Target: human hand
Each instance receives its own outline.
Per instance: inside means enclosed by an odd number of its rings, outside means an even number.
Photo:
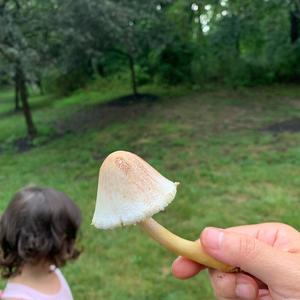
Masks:
[[[205,251],[210,255],[220,261],[230,265],[239,267],[244,273],[225,273],[215,270],[209,270],[210,278],[217,299],[222,300],[281,300],[285,299],[292,300],[300,299],[300,233],[295,229],[287,225],[279,223],[263,223],[265,224],[250,225],[228,228],[229,229],[206,228],[202,233],[200,239]],[[201,271],[205,269],[205,266],[200,265],[183,257],[178,257],[173,264],[173,273],[175,277],[182,279],[186,279],[194,276]]]

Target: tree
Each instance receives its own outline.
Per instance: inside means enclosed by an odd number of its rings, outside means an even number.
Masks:
[[[0,53],[5,60],[13,67],[14,71],[15,97],[16,110],[19,108],[19,100],[21,100],[23,111],[26,123],[28,136],[33,139],[37,134],[37,130],[32,117],[30,106],[28,99],[28,83],[34,81],[41,84],[41,74],[48,63],[47,55],[49,51],[48,46],[48,34],[51,29],[49,20],[54,11],[56,6],[55,1],[42,1],[12,0],[0,0]]]
[[[105,57],[109,57],[113,53],[120,55],[123,60],[127,61],[128,68],[131,75],[131,82],[133,94],[137,95],[138,91],[135,67],[137,61],[145,51],[148,52],[155,48],[160,38],[163,26],[157,27],[161,24],[162,16],[161,9],[165,3],[170,2],[165,0],[138,1],[138,0],[128,2],[123,0],[114,1],[110,0],[103,1],[91,0],[74,0],[71,4],[68,0],[60,1],[59,28],[62,39],[68,46],[59,56],[61,72],[69,75],[76,71],[77,79],[85,76],[88,78],[92,77],[94,71],[98,69],[103,74]]]
[[[22,5],[19,1],[11,1],[7,0],[2,2],[0,8],[0,52],[5,60],[14,65],[15,73],[16,99],[18,99],[19,95],[22,102],[23,111],[26,122],[28,135],[32,138],[36,135],[37,131],[33,121],[28,100],[28,94],[26,80],[26,74],[24,69],[28,63],[26,60],[31,49],[28,46],[26,38],[22,30],[21,25],[24,24],[24,18],[21,13]]]

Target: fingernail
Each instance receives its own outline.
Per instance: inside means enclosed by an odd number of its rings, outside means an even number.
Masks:
[[[181,260],[182,258],[183,257],[179,256],[172,262],[175,263]]]
[[[269,296],[270,294],[269,290],[265,289],[260,289],[258,295],[260,297]]]
[[[235,290],[236,296],[242,299],[247,299],[251,300],[255,298],[255,291],[252,285],[243,283],[241,283],[237,285]]]
[[[221,246],[223,240],[224,234],[222,230],[216,228],[212,228],[208,227],[210,228],[205,228],[202,234],[202,239],[201,239],[205,247],[213,249],[219,249]]]

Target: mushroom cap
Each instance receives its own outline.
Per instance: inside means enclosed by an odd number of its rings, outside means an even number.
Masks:
[[[124,151],[117,151],[110,154],[104,161],[100,168],[96,205],[92,223],[96,228],[107,229],[125,225],[135,224],[147,218],[164,209],[175,197],[177,184],[172,182],[163,176],[145,161],[138,156],[132,153]]]

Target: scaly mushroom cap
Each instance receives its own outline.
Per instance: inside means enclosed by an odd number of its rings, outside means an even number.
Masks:
[[[95,227],[105,229],[112,228],[123,225],[135,224],[152,215],[164,209],[175,197],[177,183],[174,183],[164,177],[146,162],[135,154],[124,151],[116,151],[107,157],[100,168],[96,205],[92,223]]]

